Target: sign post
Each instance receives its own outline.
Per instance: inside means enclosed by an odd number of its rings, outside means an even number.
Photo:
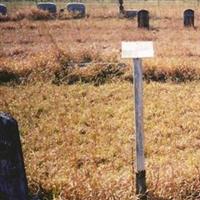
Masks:
[[[147,196],[146,175],[145,167],[144,146],[144,141],[143,120],[143,85],[142,64],[142,58],[153,57],[154,55],[153,47],[153,43],[148,41],[149,42],[122,42],[122,58],[133,58],[134,70],[133,74],[134,80],[135,105],[135,128],[136,134],[135,132],[136,150],[136,193],[137,199],[142,200],[147,200]]]

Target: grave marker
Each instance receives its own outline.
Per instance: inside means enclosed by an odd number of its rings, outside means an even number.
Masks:
[[[4,4],[0,4],[0,14],[2,15],[6,15],[7,13],[7,8]]]
[[[136,195],[139,200],[147,200],[147,196],[146,175],[145,167],[144,146],[144,141],[143,120],[143,81],[142,66],[142,62],[141,58],[149,57],[153,57],[154,55],[153,47],[153,43],[148,41],[149,42],[122,42],[122,58],[133,58],[134,67],[134,71],[133,75],[134,79],[134,83],[135,103],[135,129],[136,157]]]
[[[57,8],[55,3],[49,2],[40,2],[37,4],[37,8],[42,10],[47,11],[53,14],[55,14],[57,12]]]
[[[184,14],[184,26],[187,27],[194,27],[194,10],[190,9],[186,9],[188,10],[185,10],[183,16]]]
[[[137,17],[138,24],[138,28],[145,28],[149,29],[149,12],[146,10],[141,10],[137,13],[138,19]]]
[[[125,13],[125,17],[128,18],[132,18],[136,17],[138,12],[136,11],[138,10],[126,10]]]
[[[5,200],[27,200],[28,198],[28,190],[27,181],[25,173],[24,164],[21,146],[18,128],[17,122],[9,115],[4,113],[0,113],[0,199]]]
[[[86,12],[86,8],[84,3],[68,3],[66,7],[67,7],[68,12],[74,15],[74,17],[78,17],[82,18],[80,17],[85,17]]]

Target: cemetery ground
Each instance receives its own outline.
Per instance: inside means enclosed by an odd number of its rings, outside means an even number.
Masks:
[[[133,147],[134,141],[132,71],[132,61],[121,59],[121,41],[153,40],[156,54],[155,58],[144,60],[144,107],[145,149],[147,176],[147,181],[150,199],[177,199],[199,199],[200,193],[199,187],[200,183],[200,130],[199,126],[200,94],[200,52],[199,41],[200,29],[199,8],[194,8],[196,13],[195,24],[196,28],[183,29],[182,15],[184,7],[148,7],[151,14],[150,30],[138,30],[136,20],[120,19],[117,15],[117,9],[103,8],[98,8],[90,10],[90,16],[84,19],[49,20],[45,21],[31,20],[25,17],[23,20],[0,22],[0,106],[2,111],[11,113],[18,121],[20,129],[27,176],[29,184],[30,196],[38,196],[42,199],[95,199],[99,200],[112,199],[128,200],[133,199],[134,193],[134,160]]]

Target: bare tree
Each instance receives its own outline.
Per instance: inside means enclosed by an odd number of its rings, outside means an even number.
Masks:
[[[124,14],[122,13],[124,13],[123,0],[119,0],[119,9],[120,13]]]

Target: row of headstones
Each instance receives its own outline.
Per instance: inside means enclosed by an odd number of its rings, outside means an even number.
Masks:
[[[145,28],[149,29],[149,11],[145,10],[141,10],[137,12],[138,11],[130,10],[125,10],[123,13],[124,16],[128,18],[137,16],[138,26],[140,28]],[[194,10],[190,9],[186,9],[188,10],[185,10],[183,14],[184,24],[185,27],[194,27]]]
[[[145,28],[149,28],[149,12],[146,10],[142,10],[138,11],[134,10],[126,10],[127,11],[124,11],[123,15],[128,18],[135,17],[137,16],[138,26],[139,27]],[[86,9],[85,4],[81,3],[68,3],[66,7],[69,12],[71,13],[78,14],[79,17],[84,17],[86,12]],[[188,27],[189,26],[194,26],[194,10],[188,9],[184,11],[184,26]],[[42,10],[48,11],[51,13],[55,13],[57,12],[57,8],[55,3],[53,3],[41,2],[37,4],[37,7]],[[0,14],[5,15],[7,14],[7,8],[4,4],[0,4]],[[64,11],[64,9],[61,9],[61,11]]]
[[[145,28],[149,29],[149,11],[145,10],[140,10],[136,15],[137,15],[138,27],[141,28]],[[183,16],[183,22],[185,27],[194,27],[194,10],[190,9],[188,9],[184,11]],[[124,11],[124,16],[127,17],[131,15],[132,16],[134,16],[135,15],[134,12],[128,11]]]
[[[136,11],[126,10],[128,11],[124,11],[123,15],[128,18],[137,16],[138,27],[141,28],[145,28],[149,29],[150,25],[149,24],[149,11],[145,10]],[[186,9],[188,10],[185,10],[183,14],[184,22],[184,26],[187,27],[194,27],[194,10],[190,9]]]
[[[66,5],[66,9],[71,13],[81,15],[79,16],[84,17],[86,12],[86,9],[85,4],[81,3],[69,3]],[[53,14],[55,14],[57,11],[57,7],[55,3],[49,2],[40,2],[38,3],[37,4],[37,8],[42,10],[47,11]],[[6,5],[2,4],[0,4],[0,14],[5,15],[7,14],[7,9]],[[59,10],[62,11],[64,11],[64,9]]]

